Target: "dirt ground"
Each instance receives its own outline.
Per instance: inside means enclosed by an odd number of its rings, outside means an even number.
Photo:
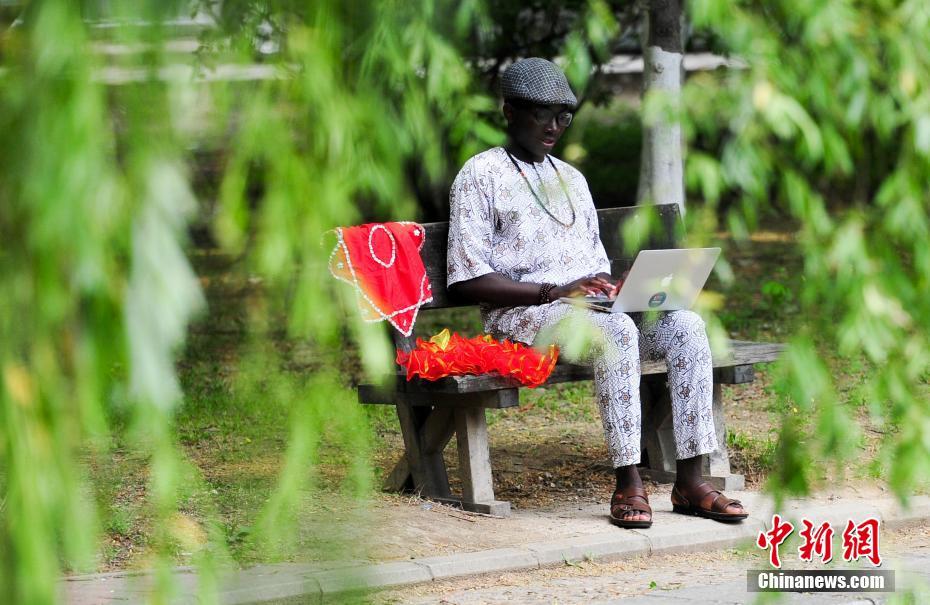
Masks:
[[[305,540],[325,544],[342,544],[343,550],[337,553],[330,550],[326,560],[347,560],[373,562],[396,561],[497,548],[507,548],[536,542],[616,531],[607,518],[611,488],[581,500],[560,502],[532,508],[515,508],[510,519],[466,512],[459,509],[411,496],[385,494],[362,508],[347,508],[334,501],[316,506],[326,515],[306,515],[299,530]],[[803,500],[805,507],[829,507],[837,501],[868,501],[891,496],[881,487],[865,481],[858,484],[847,483],[826,489]],[[647,488],[657,527],[692,522],[691,518],[672,513],[670,499],[671,484],[649,483]],[[731,496],[742,500],[751,512],[771,509],[771,499],[756,491],[730,492]]]
[[[532,399],[519,408],[507,410],[489,410],[489,437],[496,499],[509,501],[515,510],[543,509],[575,502],[582,503],[606,501],[613,489],[614,479],[590,381],[573,385],[570,397],[584,399],[580,404],[564,404],[582,408],[574,413],[579,419],[566,419],[561,410],[547,411],[535,408]],[[754,383],[724,388],[725,414],[729,431],[766,438],[775,424],[767,408],[770,395],[765,392],[769,382],[768,374],[761,369]],[[733,472],[744,474],[748,489],[762,488],[766,469],[760,468],[753,452],[745,452],[738,448],[731,448]],[[390,471],[403,449],[401,436],[389,426],[382,435],[383,443],[375,453],[375,466],[385,473]],[[453,492],[460,488],[454,439],[444,452]],[[521,391],[521,401],[540,396],[541,388],[534,393]],[[562,387],[549,389],[544,397],[558,398]]]

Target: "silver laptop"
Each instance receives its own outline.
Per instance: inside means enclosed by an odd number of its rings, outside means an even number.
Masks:
[[[690,309],[703,287],[722,249],[716,248],[689,248],[640,251],[628,275],[615,299],[611,300],[605,295],[561,298],[562,301],[606,312],[626,312],[659,311]]]

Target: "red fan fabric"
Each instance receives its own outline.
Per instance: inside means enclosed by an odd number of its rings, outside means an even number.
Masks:
[[[514,343],[507,340],[500,342],[487,335],[470,338],[465,338],[446,329],[429,340],[417,339],[415,348],[410,353],[398,349],[396,363],[406,369],[407,381],[416,376],[429,380],[436,380],[447,376],[496,372],[501,375],[514,378],[524,385],[532,388],[541,385],[548,379],[558,359],[558,348],[551,344],[546,354],[520,343]]]
[[[411,335],[420,306],[432,301],[432,293],[420,252],[425,239],[425,232],[422,226],[413,222],[392,222],[388,223],[374,223],[334,229],[339,240],[329,259],[329,268],[333,276],[354,286],[360,311],[364,320],[371,322],[386,320],[405,336]]]

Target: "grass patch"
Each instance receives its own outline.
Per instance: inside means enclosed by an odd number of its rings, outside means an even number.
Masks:
[[[773,431],[767,435],[756,435],[730,429],[727,434],[727,443],[733,472],[744,474],[750,485],[760,484],[776,462],[776,439]]]
[[[524,389],[521,393],[521,404],[520,411],[525,415],[533,415],[544,421],[559,422],[594,422],[599,418],[596,404],[593,399],[594,386],[590,380],[581,382],[560,384],[532,389]]]

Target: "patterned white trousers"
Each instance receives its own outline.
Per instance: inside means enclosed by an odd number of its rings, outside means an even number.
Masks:
[[[593,364],[596,395],[609,451],[614,467],[640,463],[641,448],[640,360],[666,360],[674,431],[678,460],[712,452],[718,447],[712,413],[712,358],[703,320],[693,311],[662,312],[655,321],[647,322],[637,313],[637,322],[625,313],[608,313],[578,309],[566,304],[556,304],[551,311],[546,337],[536,339],[564,344],[567,340],[569,322],[565,321],[570,313],[584,313],[595,329],[595,339],[582,361]]]

